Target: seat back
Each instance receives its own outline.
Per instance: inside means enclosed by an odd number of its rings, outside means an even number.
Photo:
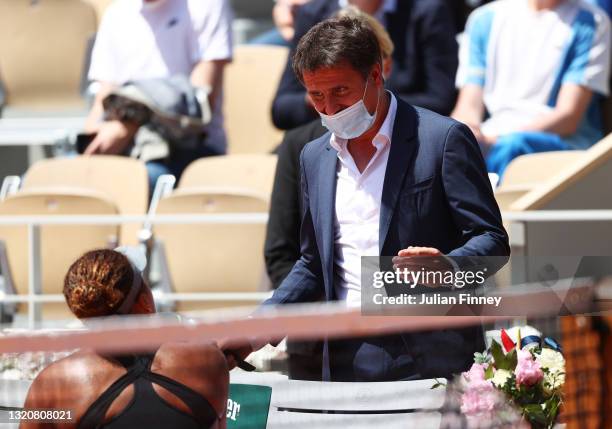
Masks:
[[[573,152],[576,161],[569,164],[550,180],[538,187],[528,194],[516,201],[512,206],[512,210],[544,210],[597,209],[612,209],[612,199],[609,192],[612,181],[612,134],[609,135],[586,151],[578,153]]]
[[[550,272],[552,267],[559,278],[566,278],[575,276],[578,265],[584,256],[605,256],[612,255],[612,221],[604,220],[557,220],[544,222],[538,221],[526,221],[511,226],[510,231],[513,256],[529,256],[528,264],[514,268],[516,273],[526,272],[520,275],[528,281],[537,281],[542,278],[543,273]],[[573,163],[549,180],[519,198],[509,206],[511,211],[554,210],[612,210],[612,197],[610,193],[612,182],[612,133],[585,152]]]
[[[579,160],[585,153],[584,151],[552,151],[519,156],[510,163],[504,174],[502,186],[529,185],[537,185],[542,183],[561,171],[568,166]]]
[[[85,106],[80,96],[80,88],[88,40],[96,31],[96,14],[92,5],[84,0],[0,0],[0,76],[7,94],[7,105],[18,108],[35,109],[81,108]]]
[[[174,291],[178,293],[221,292],[255,292],[260,290],[264,276],[263,247],[265,235],[265,224],[159,224],[154,226],[155,238],[163,244],[172,284]],[[236,188],[203,188],[178,189],[170,196],[161,200],[157,209],[157,214],[250,213],[268,213],[268,202],[264,195],[247,190]],[[179,310],[189,310],[211,308],[211,304],[200,303],[196,304],[180,304]],[[220,302],[215,306],[226,306]]]
[[[22,189],[27,190],[32,188],[53,190],[55,188],[75,187],[100,192],[108,199],[115,203],[120,213],[126,215],[142,215],[146,213],[148,201],[148,182],[146,168],[142,162],[124,156],[83,156],[72,158],[56,158],[39,161],[31,166],[24,177]],[[137,235],[141,225],[137,224],[127,224],[121,226],[121,244],[137,244]]]
[[[107,247],[115,244],[119,231],[116,225],[42,225],[40,229],[40,249],[42,294],[61,294],[65,275],[70,265],[85,252],[93,249]],[[39,191],[33,189],[10,196],[0,203],[0,216],[53,215],[116,215],[118,211],[114,203],[101,194],[85,190],[64,189],[53,192]],[[6,246],[12,280],[18,294],[27,294],[29,278],[29,243],[28,226],[0,225],[0,238]],[[43,309],[43,316],[53,318],[58,316],[66,317],[69,313],[65,303],[59,304],[44,304]],[[21,306],[22,311],[26,306]]]
[[[495,191],[496,199],[499,205],[502,210],[508,210],[513,203],[531,190],[553,178],[562,171],[581,159],[585,155],[585,151],[554,151],[550,152],[537,153],[519,156],[510,163],[504,174],[503,179],[500,185]]]
[[[184,189],[203,186],[232,186],[247,189],[267,195],[268,200],[271,193],[273,185],[277,159],[277,155],[267,154],[238,154],[232,155],[202,158],[190,164],[183,174],[179,183],[179,188]]]
[[[271,105],[287,60],[288,51],[285,47],[240,45],[235,48],[233,62],[226,67],[224,78],[224,118],[228,141],[228,152],[232,154],[241,153],[269,153],[281,142],[282,132],[275,128],[271,121]]]

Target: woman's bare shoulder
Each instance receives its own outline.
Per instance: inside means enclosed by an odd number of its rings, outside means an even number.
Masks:
[[[204,397],[213,407],[219,416],[223,416],[227,402],[229,383],[229,370],[226,358],[223,353],[215,343],[172,342],[162,345],[158,351],[152,364],[151,370],[168,377],[194,390]]]
[[[78,351],[70,355],[50,364],[40,372],[33,382],[28,393],[28,405],[38,407],[53,406],[59,403],[70,402],[78,402],[88,397],[90,392],[95,395],[96,387],[105,381],[111,375],[108,368],[113,366],[107,360],[91,351]]]
[[[209,370],[227,372],[227,363],[224,355],[217,345],[213,343],[175,342],[170,342],[162,345],[157,352],[154,365],[159,362],[165,367],[173,366],[171,367],[179,366],[195,368],[208,368]]]

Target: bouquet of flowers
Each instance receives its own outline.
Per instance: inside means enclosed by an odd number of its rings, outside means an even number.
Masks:
[[[556,421],[563,400],[562,387],[565,381],[565,362],[559,345],[553,340],[549,338],[542,339],[538,331],[530,327],[522,327],[499,331],[499,342],[494,338],[487,353],[476,353],[474,363],[469,371],[463,373],[463,393],[461,397],[461,411],[470,420],[490,421],[500,417],[496,415],[500,409],[500,401],[510,402],[520,413],[523,419],[533,428],[552,428]]]

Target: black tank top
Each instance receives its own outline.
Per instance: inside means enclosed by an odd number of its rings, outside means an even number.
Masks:
[[[144,427],[148,429],[163,428],[188,429],[210,428],[218,419],[216,411],[204,397],[190,388],[169,378],[151,371],[150,367],[154,356],[124,356],[115,358],[126,368],[127,372],[113,383],[88,409],[80,420],[77,429],[93,429],[97,428],[112,429],[129,429]],[[134,384],[134,395],[128,406],[106,423],[102,424],[107,411],[116,398],[131,384]],[[158,396],[153,387],[153,383],[163,387],[181,399],[189,408],[193,415],[188,414],[172,406]]]

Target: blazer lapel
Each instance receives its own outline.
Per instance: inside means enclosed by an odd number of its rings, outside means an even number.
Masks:
[[[417,123],[416,113],[413,107],[398,98],[396,115],[393,129],[393,133],[388,161],[386,169],[381,202],[379,230],[379,251],[381,255],[400,192],[404,183],[404,179],[417,146],[415,139]]]
[[[317,239],[322,260],[322,267],[326,274],[325,284],[326,288],[326,296],[328,300],[332,300],[334,295],[333,290],[333,265],[334,233],[335,205],[336,183],[336,172],[338,159],[337,152],[328,144],[322,154],[318,184],[317,203],[315,225],[320,225],[320,230]]]

